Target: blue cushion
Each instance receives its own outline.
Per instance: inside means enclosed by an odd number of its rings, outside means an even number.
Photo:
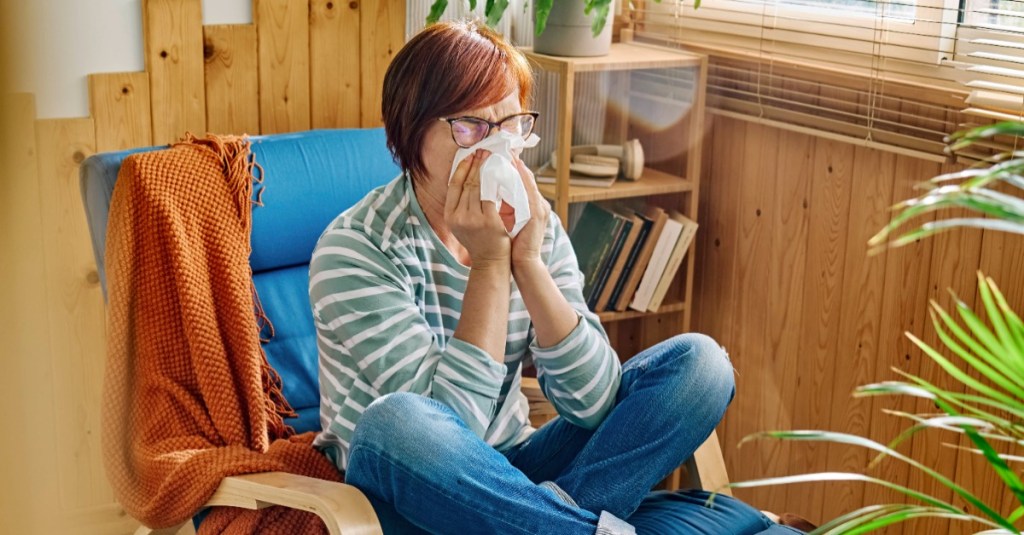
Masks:
[[[252,252],[250,260],[254,272],[307,263],[319,236],[333,218],[374,188],[396,177],[400,171],[387,148],[383,128],[320,130],[252,137],[252,150],[265,175],[263,199],[264,205],[253,209]],[[130,154],[160,149],[166,147],[151,147],[93,155],[82,163],[80,173],[80,184],[101,283],[105,291],[105,272],[103,264],[106,226],[110,199],[122,160]]]
[[[315,329],[308,297],[308,264],[295,267],[263,272],[255,275],[254,280],[257,292],[266,314],[274,328],[274,336],[263,346],[269,362],[282,378],[284,396],[294,408],[319,406],[318,368]]]
[[[308,264],[317,240],[332,219],[372,190],[396,177],[400,171],[387,148],[383,129],[338,129],[253,137],[253,152],[265,175],[262,207],[253,207],[252,252],[250,259],[256,287],[265,311],[275,330],[275,336],[264,346],[269,361],[282,378],[284,395],[301,417],[288,422],[299,431],[319,430],[319,390],[315,330],[308,300]],[[95,155],[84,161],[81,170],[81,188],[101,282],[105,290],[104,252],[106,228],[110,199],[121,163],[128,154],[162,148],[161,146]]]
[[[298,433],[302,433],[310,431],[315,431],[319,432],[321,430],[320,419],[319,406],[296,409],[297,418],[289,418],[284,421]]]

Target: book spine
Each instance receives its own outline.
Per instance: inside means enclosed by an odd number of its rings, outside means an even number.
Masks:
[[[669,219],[661,236],[631,304],[630,308],[642,312],[646,312],[672,252],[678,239],[681,225]]]
[[[592,291],[587,297],[587,304],[590,309],[594,310],[604,287],[606,285],[614,264],[620,252],[628,234],[632,226],[632,221],[623,221],[613,242],[613,245],[610,253],[604,261],[600,273],[599,277]]]
[[[641,228],[635,243],[629,254],[621,275],[616,283],[608,305],[607,310],[615,310],[616,303],[620,300],[622,292],[636,264],[638,258],[653,225],[645,221]]]

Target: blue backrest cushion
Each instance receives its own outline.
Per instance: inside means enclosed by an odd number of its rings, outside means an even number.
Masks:
[[[395,178],[400,172],[386,146],[383,129],[341,129],[253,137],[253,150],[257,163],[263,168],[262,205],[253,207],[252,252],[250,259],[256,288],[264,309],[274,328],[274,336],[264,347],[269,361],[282,378],[284,395],[301,416],[289,422],[299,431],[318,430],[319,393],[315,331],[308,300],[308,265],[315,243],[330,221],[373,189]],[[101,280],[105,287],[103,259],[109,201],[121,163],[128,154],[162,148],[157,147],[94,155],[82,163],[81,188]]]

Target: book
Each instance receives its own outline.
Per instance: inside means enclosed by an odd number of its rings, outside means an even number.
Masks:
[[[618,213],[629,220],[629,229],[625,236],[609,272],[608,278],[601,290],[593,310],[597,312],[604,311],[612,297],[615,288],[620,286],[620,282],[626,263],[633,252],[634,247],[644,222],[635,212],[621,208],[612,208]]]
[[[649,231],[626,280],[619,296],[615,303],[614,310],[621,312],[626,310],[634,295],[639,285],[653,253],[655,247],[663,231],[668,215],[662,208],[654,206],[648,206],[643,211],[644,218],[649,219],[652,223]]]
[[[682,225],[682,229],[664,270],[648,305],[648,311],[655,311],[660,307],[675,276],[696,234],[698,224],[694,221],[674,210],[670,215],[671,219],[678,222]]]
[[[632,230],[633,224],[633,220],[610,209],[608,209],[618,217],[622,219],[622,224],[618,229],[613,241],[613,246],[609,254],[605,259],[600,271],[598,278],[593,288],[587,298],[587,303],[589,308],[594,311],[599,311],[597,304],[600,298],[608,284],[613,269],[623,249],[625,242]]]
[[[617,178],[616,176],[606,178],[580,175],[570,173],[569,183],[573,186],[596,187],[608,188],[614,184]],[[555,169],[551,167],[550,163],[547,163],[534,172],[536,182],[542,184],[556,184],[556,173]]]
[[[640,228],[633,246],[629,252],[621,273],[617,280],[608,302],[603,310],[606,311],[615,311],[622,296],[625,288],[637,263],[639,257],[646,244],[647,239],[655,222],[640,212],[634,212],[634,215],[640,223]],[[622,304],[624,310],[628,301]]]
[[[569,238],[576,255],[580,271],[584,277],[583,296],[585,301],[592,291],[604,264],[624,223],[624,218],[607,210],[596,204],[587,203],[583,208],[579,219],[574,226]]]
[[[642,312],[646,312],[659,282],[682,230],[683,226],[681,222],[668,218],[656,244],[653,253],[631,303],[628,308]]]

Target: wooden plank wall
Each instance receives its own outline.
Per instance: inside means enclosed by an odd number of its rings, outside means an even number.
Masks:
[[[949,307],[948,287],[969,303],[975,303],[975,273],[979,268],[995,279],[1017,310],[1024,309],[1023,237],[961,230],[877,256],[867,257],[866,240],[889,220],[891,203],[913,196],[912,185],[954,167],[711,114],[700,221],[703,230],[694,315],[697,329],[715,337],[728,349],[737,370],[738,394],[718,431],[732,481],[816,471],[863,471],[871,457],[863,450],[827,444],[781,444],[764,440],[736,448],[743,436],[772,429],[828,429],[865,435],[884,442],[892,439],[905,424],[881,409],[926,411],[934,409],[895,398],[854,399],[849,395],[857,385],[897,378],[891,367],[920,375],[947,388],[955,387],[902,334],[908,330],[933,343],[936,339],[926,310],[929,298]],[[861,506],[894,498],[875,487],[847,484],[806,484],[735,492],[760,509],[795,512],[818,522]],[[983,461],[940,445],[957,437],[922,434],[900,448],[960,481],[1009,514],[1012,505]],[[895,463],[884,462],[871,472],[901,484],[910,484],[948,500],[950,492]],[[891,528],[885,533],[968,533],[970,526],[944,521],[930,521]]]
[[[103,302],[79,192],[79,164],[92,153],[173,142],[187,133],[254,134],[303,130],[310,128],[380,127],[380,85],[387,63],[404,42],[405,2],[400,0],[352,1],[328,0],[254,0],[254,24],[202,26],[201,0],[143,0],[145,72],[99,73],[89,76],[90,118],[36,120],[32,95],[5,95],[0,97],[4,161],[10,162],[3,216],[6,251],[19,251],[3,262],[4,280],[20,282],[3,295],[20,307],[5,307],[4,324],[16,334],[7,344],[19,357],[4,383],[6,392],[25,391],[11,403],[26,425],[21,430],[31,437],[32,456],[11,445],[12,458],[29,458],[8,477],[26,482],[17,503],[5,501],[3,526],[19,526],[13,532],[131,533],[135,525],[114,502],[100,459],[99,402],[105,354]]]

